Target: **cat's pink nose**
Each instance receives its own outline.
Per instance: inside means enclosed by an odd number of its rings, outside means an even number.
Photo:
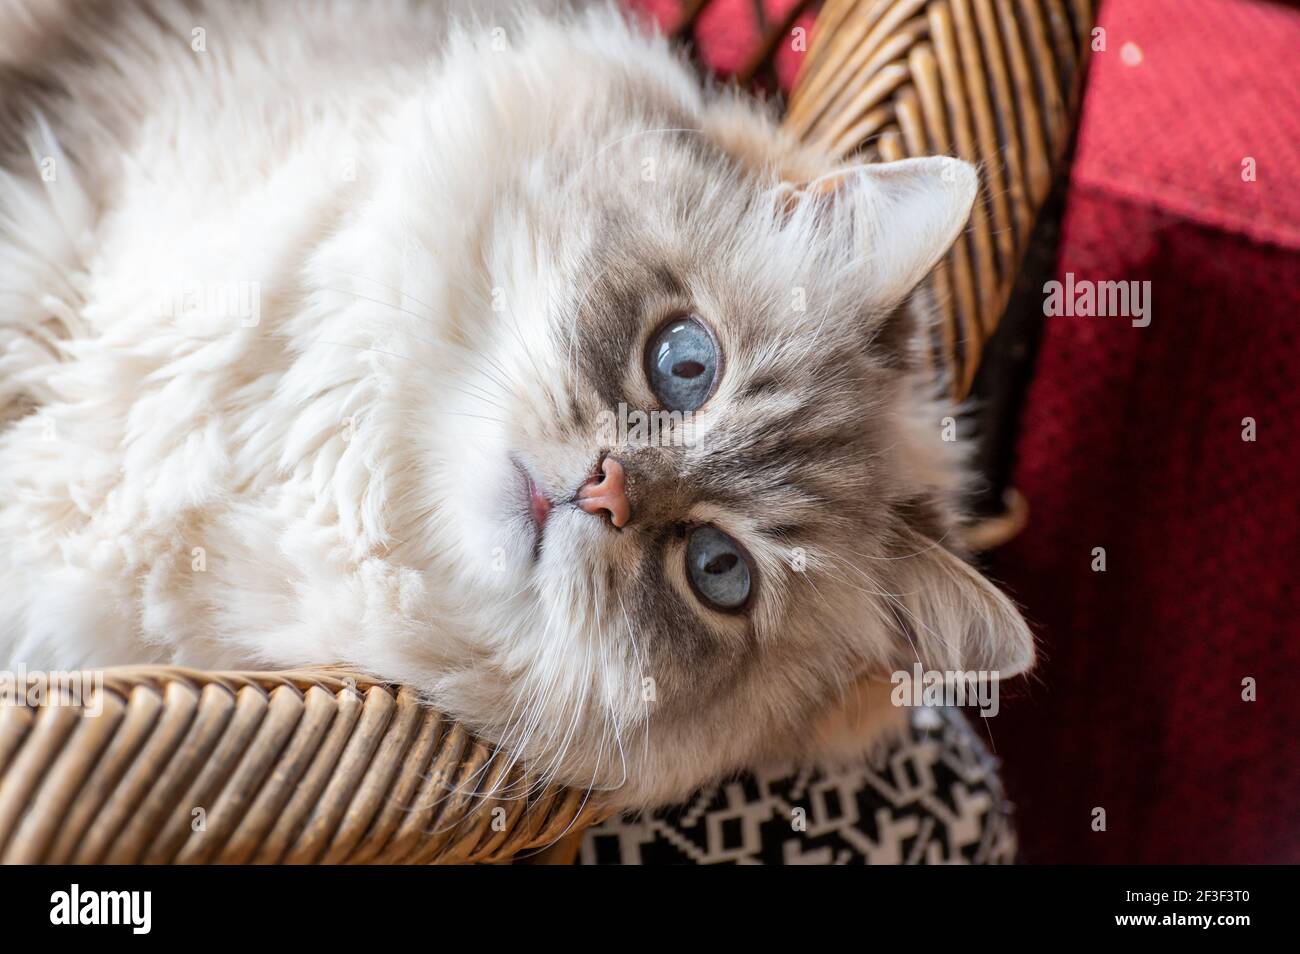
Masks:
[[[580,489],[576,498],[577,506],[588,513],[595,515],[603,511],[608,513],[614,527],[621,528],[630,520],[631,510],[626,494],[626,479],[623,467],[615,458],[607,456],[600,462],[601,476],[590,478]]]

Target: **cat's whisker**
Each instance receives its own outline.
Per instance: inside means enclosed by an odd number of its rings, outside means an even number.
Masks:
[[[415,315],[415,313],[409,313],[417,317],[422,317],[430,321],[436,321],[440,317],[436,308],[432,305],[410,294],[395,286],[380,281],[369,276],[332,266],[326,265],[325,268],[351,278],[368,281],[412,301],[428,310],[428,314],[424,316]]]
[[[483,799],[499,798],[525,799],[544,790],[550,780],[543,775],[533,778],[535,767],[531,766],[514,781],[510,781],[512,771],[526,754],[527,740],[516,743],[513,739],[514,730],[522,725],[524,719],[531,719],[531,705],[525,705],[523,713],[517,718],[524,695],[528,690],[527,682],[522,682],[515,688],[513,705],[503,721],[503,728],[497,735],[496,744],[492,757],[471,776],[470,781],[476,782],[497,766],[501,765],[499,777],[487,792],[474,792],[473,797]],[[532,622],[540,613],[540,607],[535,604],[521,620],[521,629],[527,630]],[[526,583],[514,596],[520,595],[529,587]]]
[[[572,375],[575,368],[576,353],[581,347],[581,342],[578,336],[578,320],[587,304],[590,295],[597,283],[615,263],[612,259],[602,256],[599,262],[594,269],[592,276],[576,300],[573,312],[573,320],[569,329],[569,350],[570,370]]]
[[[533,734],[539,730],[546,696],[553,692],[559,679],[559,665],[553,660],[559,660],[561,653],[543,653],[542,658],[547,659],[550,667],[541,685],[541,692],[535,692],[525,705],[524,711],[518,723],[518,741],[511,744],[513,749],[512,764],[525,755],[530,750]],[[536,785],[538,790],[543,790],[554,776],[559,764],[557,758],[552,757],[549,762],[538,774]],[[571,706],[573,712],[566,738],[571,735],[582,712],[582,705]],[[544,625],[541,640],[545,644],[550,642],[552,624],[549,618]],[[588,645],[586,657],[586,668],[582,680],[584,684],[590,673],[590,649]],[[561,742],[560,749],[565,750],[565,744]],[[548,742],[543,748],[552,748]]]
[[[307,342],[304,347],[323,345],[348,348],[362,352],[370,352],[417,363],[436,373],[436,369],[413,357],[370,346],[327,340],[320,337]],[[445,415],[484,420],[503,426],[509,426],[509,421],[489,415],[481,415],[452,411],[443,409],[439,413]],[[187,335],[181,337],[187,340],[200,341],[207,343],[216,343],[225,336],[209,336]],[[266,333],[265,337],[283,340],[295,340],[290,336],[277,333]],[[505,408],[498,405],[494,405],[504,412]]]
[[[492,362],[492,358],[485,352],[475,351],[450,341],[438,340],[415,334],[408,330],[403,330],[402,334],[430,345],[437,350],[445,352],[458,352],[471,357]],[[401,314],[419,318],[423,316],[385,301],[361,294],[352,290],[331,287],[325,290],[339,294],[350,295],[373,304],[392,309]],[[505,383],[488,374],[480,368],[478,371],[502,389],[503,395],[510,390]],[[496,365],[503,375],[505,370]]]
[[[549,671],[543,671],[540,686],[532,679],[521,685],[516,702],[524,701],[523,708],[507,736],[513,749],[512,762],[522,758],[528,751],[532,736],[537,726],[538,713],[546,698],[554,689],[558,674],[558,668],[552,662]],[[544,624],[539,640],[545,645],[549,642],[551,625],[548,620]],[[539,772],[536,784],[543,787],[546,783],[546,771]],[[551,660],[554,654],[544,654],[542,658]],[[527,692],[531,693],[525,701],[523,694]]]
[[[581,679],[577,681],[576,686],[581,695],[572,706],[572,714],[564,736],[554,753],[547,768],[548,774],[554,774],[562,763],[575,736],[580,722],[588,718],[588,710],[590,706],[590,696],[589,687],[593,678],[592,663],[592,641],[588,637],[584,642],[584,653],[585,665]],[[599,765],[599,750],[594,764]],[[573,596],[577,600],[577,593]]]
[[[650,752],[649,748],[650,738],[648,728],[651,710],[651,703],[644,690],[645,684],[645,666],[643,657],[637,643],[636,634],[626,607],[622,593],[618,593],[620,609],[628,629],[629,639],[633,649],[637,672],[636,687],[641,690],[643,707],[643,721],[641,727],[643,742],[642,763],[643,767],[649,763]]]
[[[446,386],[464,395],[478,399],[508,415],[509,409],[493,400],[491,394],[479,386],[467,382],[463,385],[458,385],[447,383]]]
[[[476,359],[487,362],[504,380],[493,378],[496,384],[502,388],[504,393],[511,391],[511,374],[485,349],[472,349],[456,342],[439,342],[439,347],[446,348]],[[462,281],[449,278],[449,284],[468,299],[482,299],[482,295],[476,290],[470,288]],[[491,305],[484,303],[482,307],[492,309]],[[486,371],[479,368],[480,372],[486,375]],[[535,364],[533,370],[538,370]]]
[[[611,669],[608,658],[609,649],[601,619],[599,598],[595,604],[596,618],[596,633],[601,645],[601,656],[602,688],[604,696],[604,704],[601,708],[606,728],[602,736],[601,754],[605,747],[603,739],[605,734],[612,733],[613,745],[617,748],[622,772],[620,780],[610,787],[617,789],[627,781],[627,765],[622,743],[621,727],[619,715],[621,708],[610,687]]]
[[[507,307],[504,312],[509,319],[505,326],[514,336],[520,347],[522,352],[528,361],[536,376],[534,380],[541,382],[547,381],[548,377],[537,364],[533,355],[534,349],[529,347],[523,336],[518,317],[512,308]]]
[[[361,300],[388,308],[405,315],[425,321],[429,321],[431,317],[407,309],[388,301],[363,294],[349,289],[330,286],[322,286],[321,291],[342,295],[349,295]]]
[[[478,359],[492,360],[485,352],[477,352],[452,342],[437,340],[416,334],[404,329],[402,334],[427,344],[440,351],[459,353]],[[379,299],[374,299],[346,289],[331,288],[327,290],[335,293],[352,295],[368,302],[393,309],[400,313],[420,317],[414,313]],[[502,389],[502,397],[510,390],[503,382],[488,374],[479,368],[480,373]],[[437,373],[446,374],[445,370],[429,367]]]
[[[501,365],[486,352],[473,352],[466,349],[460,349],[466,354],[471,356],[474,360],[486,363],[486,368],[481,365],[475,365],[474,370],[482,375],[500,388],[503,396],[512,393],[512,387],[507,381],[509,375]]]

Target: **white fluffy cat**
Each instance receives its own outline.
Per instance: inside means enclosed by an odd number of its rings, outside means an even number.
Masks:
[[[0,665],[59,668],[154,661],[222,668],[344,663],[422,688],[433,702],[563,781],[617,788],[629,805],[660,801],[761,756],[788,752],[859,677],[910,665],[1019,672],[1033,661],[1030,636],[1008,600],[948,550],[961,474],[911,359],[914,313],[902,303],[963,227],[977,186],[970,167],[945,158],[847,170],[786,140],[765,111],[734,95],[707,91],[669,49],[606,8],[559,14],[466,3],[463,26],[446,4],[413,2],[28,4],[0,5]],[[602,425],[626,409],[690,412],[691,439],[619,446]]]

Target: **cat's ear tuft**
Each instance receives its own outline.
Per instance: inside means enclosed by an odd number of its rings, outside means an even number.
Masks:
[[[1034,665],[1035,651],[1032,634],[1014,604],[988,580],[966,562],[918,533],[908,532],[906,550],[890,562],[893,569],[892,597],[883,597],[882,611],[893,637],[889,658],[893,671],[908,670],[919,661],[924,669],[952,672],[987,671],[1006,678],[1026,671]]]
[[[833,205],[837,212],[852,217],[855,254],[861,256],[870,284],[873,307],[883,313],[895,307],[941,259],[965,226],[978,190],[978,176],[973,165],[955,158],[935,156],[856,166],[841,170],[793,187],[796,195],[813,202]]]

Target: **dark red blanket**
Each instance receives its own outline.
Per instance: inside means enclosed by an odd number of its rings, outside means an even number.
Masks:
[[[1028,861],[1300,862],[1300,702],[1292,692],[1300,665],[1300,388],[1300,12],[1279,4],[1241,0],[1114,0],[1101,8],[1108,48],[1092,61],[1066,211],[1058,272],[1092,280],[1150,280],[1153,306],[1149,328],[1112,318],[1049,318],[1020,436],[1016,482],[1031,502],[1028,530],[997,556],[996,573],[1022,602],[1041,636],[1045,659],[1038,679],[992,728],[1010,790],[1020,807],[1022,855]],[[1091,570],[1094,547],[1106,548],[1106,572]],[[1106,809],[1106,832],[1091,830],[1095,807]],[[1257,701],[1243,701],[1243,679],[1256,680]]]

